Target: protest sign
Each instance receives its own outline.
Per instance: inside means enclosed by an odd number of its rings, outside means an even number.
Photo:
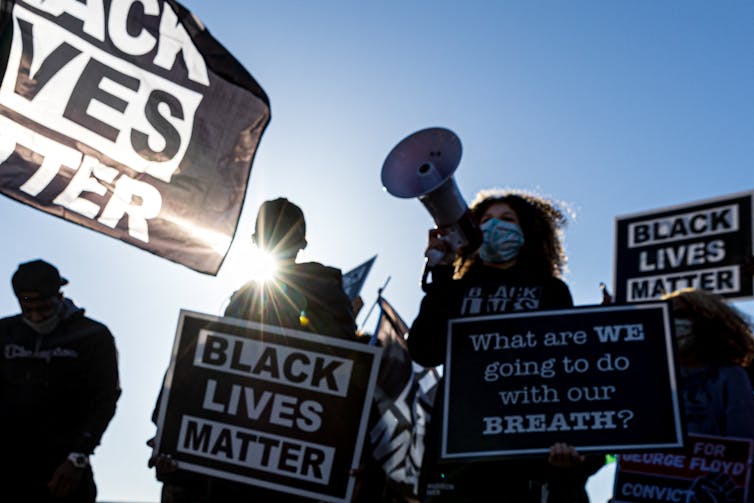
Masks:
[[[270,119],[269,99],[254,78],[221,46],[191,13],[173,0],[80,2],[73,0],[3,0],[1,13],[12,12],[0,34],[0,109],[0,193],[45,212],[105,234],[201,272],[216,274],[229,248],[237,226],[257,145]]]
[[[751,297],[754,293],[752,285],[752,192],[747,192],[718,198],[617,217],[615,223],[615,244],[614,283],[616,302],[650,301],[675,290],[690,287],[707,290],[729,298]]]
[[[445,392],[442,458],[484,458],[546,453],[555,442],[567,442],[582,451],[613,452],[677,447],[682,445],[683,432],[679,402],[676,365],[669,322],[669,309],[666,303],[649,304],[583,308],[454,319],[449,322],[448,355],[445,365]]]
[[[166,376],[159,407],[158,430],[155,452],[171,454],[181,469],[325,501],[349,501],[354,487],[354,479],[348,472],[359,465],[379,363],[380,349],[368,345],[230,318],[220,318],[181,310],[171,363]]]
[[[748,494],[752,440],[694,434],[689,434],[685,448],[673,451],[636,454],[623,454],[619,456],[614,489],[613,503],[647,503],[661,501],[685,503],[706,501],[711,502],[746,503]]]

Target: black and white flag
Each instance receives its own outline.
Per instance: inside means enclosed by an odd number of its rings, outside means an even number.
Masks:
[[[74,0],[3,0],[0,39],[0,72],[4,71],[0,92],[0,192],[22,203],[119,239],[203,273],[217,274],[235,233],[256,149],[270,118],[269,101],[260,85],[208,32],[192,14],[173,0],[104,0],[84,3]]]
[[[379,296],[378,301],[381,311],[375,335],[383,349],[375,394],[375,404],[380,418],[372,427],[370,433],[373,457],[381,463],[383,469],[393,485],[397,486],[409,502],[418,492],[419,475],[424,452],[424,436],[430,417],[439,381],[439,375],[436,369],[422,367],[411,360],[405,339],[408,327],[392,306],[383,298]]]

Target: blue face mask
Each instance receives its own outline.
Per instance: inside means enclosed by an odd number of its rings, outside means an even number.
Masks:
[[[509,261],[517,257],[521,248],[524,243],[524,237],[521,228],[515,223],[492,218],[480,225],[483,232],[483,243],[479,250],[479,256],[484,262],[495,263],[500,263]]]

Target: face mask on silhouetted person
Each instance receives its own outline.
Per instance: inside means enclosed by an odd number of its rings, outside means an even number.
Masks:
[[[484,262],[495,263],[500,263],[509,261],[517,257],[524,242],[524,237],[521,228],[513,222],[500,220],[496,218],[491,218],[482,224],[481,228],[484,237],[483,242],[479,250],[479,256]]]

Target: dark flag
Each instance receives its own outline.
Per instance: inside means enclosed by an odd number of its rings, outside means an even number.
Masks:
[[[72,0],[3,0],[0,23],[0,73],[5,65],[0,92],[0,192],[20,202],[116,238],[204,273],[217,274],[234,236],[259,140],[270,119],[269,99],[254,78],[218,43],[192,14],[173,0],[149,0],[132,9],[132,2],[80,2]]]
[[[405,338],[409,328],[387,301],[381,297],[377,299],[382,312],[374,335],[383,349],[375,394],[375,402],[380,418],[370,431],[373,456],[382,466],[387,475],[407,496],[417,494],[419,473],[424,452],[424,434],[435,397],[439,376],[436,368],[425,368],[413,362],[410,358]]]
[[[365,262],[364,263],[349,271],[343,275],[343,285],[346,293],[351,300],[355,299],[359,294],[370,271],[373,264],[376,259],[376,255]]]

